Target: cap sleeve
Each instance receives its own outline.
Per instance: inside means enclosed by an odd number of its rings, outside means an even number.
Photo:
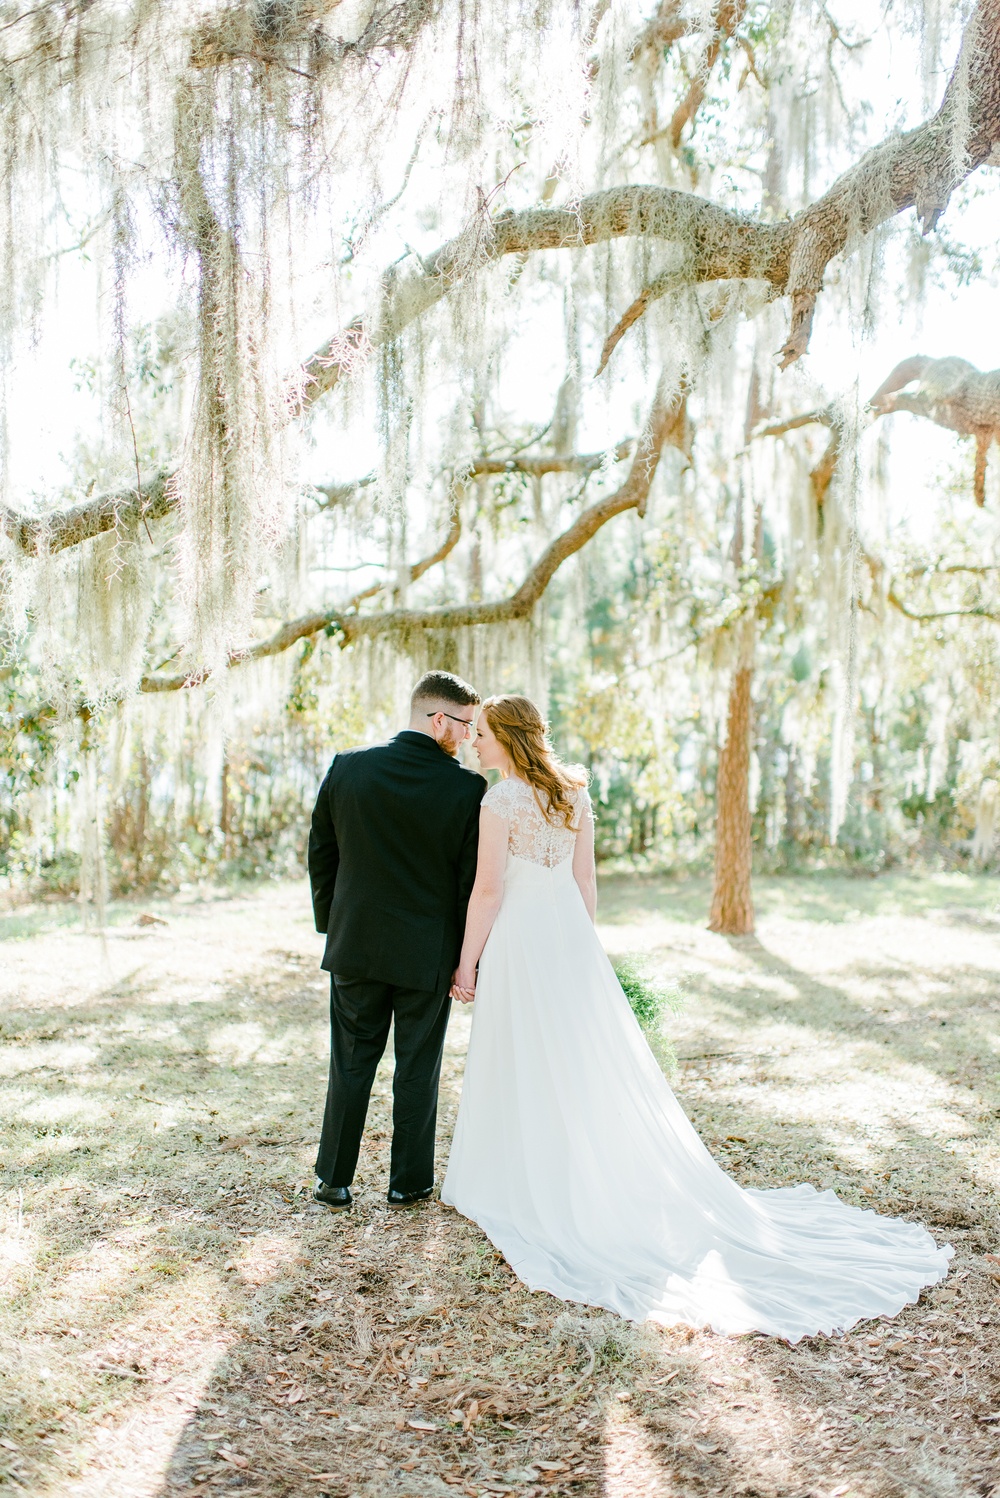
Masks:
[[[514,788],[512,782],[508,780],[500,780],[486,791],[481,803],[483,807],[506,822],[510,823],[513,807],[514,798],[512,792]]]
[[[575,803],[579,821],[581,825],[588,821],[593,821],[593,811],[591,798],[587,786],[580,786],[576,792]]]

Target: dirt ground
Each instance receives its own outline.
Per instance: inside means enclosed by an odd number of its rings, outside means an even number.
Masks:
[[[0,1489],[52,1498],[179,1498],[183,1495],[556,1495],[741,1495],[745,1498],[949,1498],[1000,1493],[1000,1147],[1000,919],[997,881],[956,876],[812,877],[760,880],[758,937],[727,940],[704,931],[705,882],[619,876],[602,881],[601,934],[612,955],[641,954],[651,973],[681,980],[686,1004],[666,1025],[680,1060],[674,1086],[705,1140],[744,1185],[810,1181],[865,1206],[918,1219],[957,1250],[951,1277],[894,1320],[798,1344],[642,1327],[524,1290],[476,1228],[436,1202],[392,1215],[385,1207],[389,1064],[379,1074],[353,1212],[335,1217],[310,1201],[311,1170],[325,1087],[328,999],[304,886],[292,883],[114,907],[105,936],[81,931],[73,906],[13,910],[0,918],[0,1043],[4,1165],[0,1211]],[[443,1166],[458,1100],[469,1015],[457,1012],[451,1025],[440,1116],[439,1163]]]

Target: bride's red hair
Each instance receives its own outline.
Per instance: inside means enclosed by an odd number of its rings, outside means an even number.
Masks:
[[[586,784],[587,778],[583,769],[565,766],[553,752],[547,737],[547,727],[535,704],[524,695],[510,694],[488,698],[482,705],[482,711],[498,742],[510,759],[514,775],[531,785],[540,796],[540,804],[548,820],[553,823],[560,822],[569,830],[576,830],[574,822],[575,808],[573,792]]]

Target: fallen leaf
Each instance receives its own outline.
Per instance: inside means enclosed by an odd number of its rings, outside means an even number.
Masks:
[[[542,1472],[558,1472],[568,1470],[568,1463],[564,1462],[556,1462],[536,1461],[532,1464]]]
[[[420,1431],[429,1432],[434,1432],[438,1429],[437,1425],[431,1422],[419,1420],[408,1420],[406,1423],[409,1428]]]
[[[228,1463],[240,1469],[246,1469],[250,1466],[247,1458],[238,1453],[229,1451],[222,1449],[219,1453],[220,1457]]]
[[[338,1482],[341,1480],[339,1474],[331,1472],[310,1474],[309,1480],[317,1483],[334,1482]]]
[[[236,1150],[242,1148],[250,1143],[249,1136],[241,1136],[227,1139],[220,1144],[217,1152],[221,1153]]]

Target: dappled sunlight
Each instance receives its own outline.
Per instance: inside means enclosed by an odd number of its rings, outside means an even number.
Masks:
[[[247,1022],[221,1027],[210,1032],[206,1039],[206,1051],[210,1061],[238,1068],[252,1064],[279,1065],[300,1056],[304,1038],[302,1028],[290,1029],[283,1026],[280,1033],[270,1033],[262,1022]],[[317,1036],[308,1036],[307,1043],[318,1039],[319,1031],[317,1026]],[[315,1044],[310,1044],[310,1053],[315,1052],[317,1048]]]
[[[687,1498],[707,1494],[869,1493],[875,1463],[900,1464],[917,1493],[930,1440],[940,1467],[926,1498],[945,1498],[952,1475],[987,1469],[992,1427],[975,1418],[996,1408],[978,1350],[1000,1326],[988,1265],[1000,1161],[993,1110],[1000,1108],[990,1041],[998,1029],[989,969],[963,966],[962,927],[924,919],[906,996],[869,994],[876,957],[866,946],[870,918],[821,928],[802,918],[775,937],[733,943],[680,920],[650,919],[646,961],[657,976],[682,979],[685,1007],[664,1022],[678,1052],[677,1095],[716,1158],[743,1185],[766,1188],[808,1181],[859,1205],[921,1221],[959,1252],[950,1278],[891,1323],[797,1345],[624,1324],[602,1313],[529,1294],[474,1225],[435,1204],[402,1214],[386,1210],[392,1059],[379,1066],[351,1214],[336,1218],[310,1205],[309,1181],[326,1080],[326,980],[317,975],[318,943],[297,903],[303,892],[268,886],[266,898],[183,907],[132,985],[110,998],[108,985],[25,1006],[24,973],[39,957],[34,937],[18,943],[20,1013],[4,1034],[12,1049],[74,1058],[85,1044],[99,1061],[1,1074],[9,1159],[16,1170],[4,1200],[0,1361],[12,1399],[0,1461],[39,1498],[175,1498],[228,1487],[271,1495],[328,1490],[312,1477],[333,1472],[328,1491],[377,1498],[499,1491]],[[456,1006],[450,1019],[439,1109],[439,1167],[453,1126],[472,1012]],[[616,954],[647,928],[640,919],[603,928]],[[222,996],[192,1004],[197,952]],[[37,938],[57,965],[70,932]]]
[[[82,1252],[66,1256],[59,1265],[57,1281],[47,1287],[46,1297],[51,1318],[74,1321],[82,1316],[91,1320],[94,1308],[114,1296],[119,1301],[129,1301],[142,1290],[141,1272],[144,1267],[144,1256],[137,1250],[100,1238]],[[122,1308],[120,1304],[113,1314],[118,1314]]]
[[[178,1021],[151,1016],[147,1013],[126,1014],[115,1025],[108,1028],[109,1037],[117,1041],[133,1038],[142,1040],[147,1043],[155,1042],[160,1043],[183,1037],[183,1025]],[[133,999],[138,995],[132,995]]]
[[[105,1100],[89,1095],[72,1093],[56,1097],[44,1097],[23,1107],[19,1115],[28,1123],[61,1123],[71,1118],[82,1123],[94,1123],[107,1116],[108,1108]],[[57,1141],[63,1148],[67,1148],[67,1138]],[[56,1145],[56,1140],[48,1140],[49,1147]],[[78,1147],[82,1141],[77,1140],[70,1148]]]
[[[293,1264],[303,1262],[301,1236],[287,1233],[262,1232],[242,1242],[238,1258],[234,1263],[242,1278],[249,1286],[257,1288],[274,1281],[286,1273]]]
[[[612,1410],[603,1430],[603,1498],[673,1498],[682,1491],[660,1464],[653,1444],[640,1422],[625,1418]]]
[[[225,1353],[227,1343],[219,1338],[204,1340],[189,1334],[184,1341],[184,1366],[167,1385],[153,1388],[142,1404],[105,1417],[90,1430],[73,1453],[70,1472],[33,1489],[38,1498],[151,1498],[160,1491],[178,1440],[211,1384],[213,1374]]]
[[[10,1076],[41,1070],[68,1072],[88,1068],[98,1060],[99,1052],[92,1046],[70,1042],[48,1041],[33,1045],[6,1045],[0,1052],[0,1076]]]
[[[40,1234],[26,1225],[23,1219],[23,1193],[19,1193],[16,1197],[8,1198],[4,1224],[0,1234],[0,1296],[6,1299],[16,1294],[29,1279],[34,1265],[44,1248],[44,1240]]]

